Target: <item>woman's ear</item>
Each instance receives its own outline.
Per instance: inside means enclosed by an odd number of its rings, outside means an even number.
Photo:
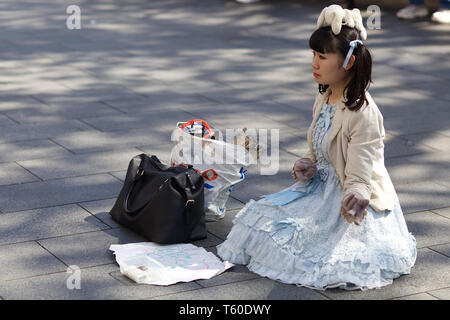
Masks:
[[[355,59],[356,61],[355,55],[352,54],[346,67],[345,68],[346,72],[347,71],[352,68],[353,64],[354,66]]]

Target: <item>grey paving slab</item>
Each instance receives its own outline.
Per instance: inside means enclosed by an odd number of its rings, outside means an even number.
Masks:
[[[0,248],[0,253],[2,257],[0,261],[0,280],[3,288],[4,281],[9,280],[24,278],[66,270],[66,266],[35,242],[24,242],[24,243],[1,245]],[[6,298],[2,293],[0,295]]]
[[[395,66],[383,64],[376,64],[372,74],[372,78],[373,82],[372,87],[388,88],[391,87],[401,87],[410,86],[416,84],[423,88],[423,84],[424,82],[428,83],[436,80],[435,76],[424,74],[420,77],[416,77],[417,73],[413,71],[406,69],[399,68]],[[389,77],[385,76],[389,73]]]
[[[133,232],[125,228],[107,229],[99,231],[76,234],[60,237],[56,237],[37,241],[46,249],[61,260],[68,265],[76,265],[81,268],[112,263],[115,262],[115,257],[109,249],[110,244],[121,244],[139,242],[145,242],[146,240]]]
[[[446,152],[435,152],[431,153],[426,153],[410,155],[406,157],[396,158],[385,158],[385,164],[394,184],[403,183],[412,183],[432,180],[445,185],[450,173],[450,161],[449,163],[450,154]]]
[[[405,215],[405,219],[409,230],[415,237],[419,248],[429,247],[431,246],[450,242],[450,220],[429,211],[423,211],[421,212],[416,212]]]
[[[39,139],[37,140],[29,140],[19,141],[4,143],[0,144],[0,162],[10,162],[18,160],[24,160],[44,158],[50,156],[58,156],[72,154],[62,147],[47,139]]]
[[[163,131],[155,131],[151,127],[147,128],[102,132],[94,130],[73,133],[62,137],[53,138],[54,141],[75,153],[83,153],[97,151],[102,151],[114,149],[118,149],[120,147],[127,148],[148,145],[160,145],[164,144],[170,147],[171,143],[171,132]]]
[[[428,132],[430,133],[413,134],[400,136],[407,141],[407,144],[414,145],[422,145],[433,148],[435,150],[447,152],[450,152],[450,137],[434,132]],[[450,118],[450,113],[449,116]]]
[[[406,184],[395,184],[395,188],[401,203],[403,212],[407,213],[419,211],[437,209],[450,206],[450,189],[439,184],[428,181],[429,182],[418,182]]]
[[[210,232],[209,231],[208,226],[206,226],[207,231],[207,237],[204,239],[193,241],[192,244],[199,247],[209,248],[210,247],[214,248],[222,242],[222,239],[221,239]]]
[[[448,122],[441,120],[449,118],[449,113],[445,109],[433,110],[428,110],[428,113],[420,114],[419,118],[416,114],[420,112],[415,108],[410,108],[408,115],[403,116],[387,117],[389,116],[384,117],[384,124],[386,129],[397,135],[418,133],[427,132],[431,132],[439,130],[444,130],[448,128]],[[427,100],[416,102],[422,105],[433,105],[431,101]],[[382,113],[388,113],[386,109],[382,109]],[[447,107],[448,103],[445,104]]]
[[[445,288],[438,290],[430,291],[429,294],[434,296],[441,300],[450,300],[450,288]]]
[[[13,162],[7,163],[0,164],[0,186],[5,185],[16,184],[28,182],[39,181],[39,178],[35,176],[29,172],[19,165]]]
[[[260,278],[260,276],[256,274],[249,271],[246,266],[242,265],[235,265],[229,269],[225,272],[221,274],[210,279],[200,280],[196,280],[196,283],[200,284],[203,287],[213,287],[228,284],[234,283],[247,280]],[[213,254],[218,255],[214,247]]]
[[[19,185],[4,186],[0,188],[0,210],[3,212],[12,212],[40,208],[93,200],[97,200],[109,198],[117,196],[122,186],[120,181],[108,174],[99,174],[80,177],[59,179],[50,181],[35,182]]]
[[[111,171],[126,170],[131,159],[142,152],[135,148],[127,148],[125,149],[106,152],[99,152],[79,154],[62,157],[41,159],[25,161],[18,161],[19,164],[37,176],[45,180],[60,178],[73,177],[91,174],[103,173],[107,173]]]
[[[80,270],[80,289],[68,289],[67,283],[71,274],[66,272],[65,267],[63,272],[54,273],[46,275],[45,274],[25,279],[3,282],[0,288],[0,295],[7,300],[100,300],[143,299],[151,297],[201,288],[200,285],[193,282],[166,286],[136,285],[120,274],[118,264],[109,264]],[[46,291],[41,289],[46,287]]]
[[[87,130],[91,130],[93,128],[77,120],[69,120],[67,121],[44,121],[37,123],[16,124],[1,126],[0,129],[0,141],[1,143],[27,140],[44,139],[68,134],[72,132]]]
[[[432,212],[436,213],[440,215],[450,219],[450,207],[445,208],[432,210]]]
[[[394,157],[405,156],[409,156],[421,153],[428,153],[437,151],[426,144],[418,143],[419,141],[414,142],[406,136],[395,136],[387,132],[385,138],[384,142],[385,146],[385,150],[384,155],[385,159]]]
[[[145,99],[126,99],[121,98],[113,99],[110,98],[101,100],[106,104],[111,106],[123,112],[132,114],[138,112],[142,112],[156,110],[165,110],[172,109],[189,108],[189,106],[204,105],[214,105],[218,103],[201,95],[193,93],[188,94],[177,93],[172,86],[168,86],[164,84],[158,84],[156,89],[154,84],[146,82],[140,86],[135,84],[132,85],[133,90],[147,98]]]
[[[180,110],[157,110],[153,111],[128,114],[122,114],[113,116],[89,118],[83,118],[83,121],[102,131],[111,131],[129,129],[147,128],[151,127],[155,131],[167,132],[168,136],[176,126],[177,122],[185,122],[195,118],[193,115]]]
[[[433,250],[450,258],[450,243],[447,243],[438,245],[432,246],[428,247]]]
[[[5,213],[1,214],[2,223],[0,227],[0,244],[22,242],[48,238],[105,229],[110,228],[81,207],[75,205],[67,205],[48,208],[29,210],[18,212]]]
[[[439,299],[427,293],[418,293],[420,294],[415,294],[407,296],[396,298],[391,300],[439,300]]]
[[[196,243],[215,253],[215,245],[227,237],[235,215],[249,199],[277,191],[292,184],[290,172],[294,161],[307,150],[306,139],[317,85],[311,76],[311,53],[307,42],[323,4],[309,1],[262,1],[248,6],[232,1],[155,1],[145,2],[80,2],[83,12],[83,29],[75,32],[60,26],[61,3],[16,1],[0,6],[0,24],[6,31],[0,35],[4,49],[0,55],[0,210],[7,231],[0,233],[1,253],[9,257],[7,269],[18,269],[10,280],[0,280],[0,299],[217,299],[447,299],[450,285],[448,262],[449,177],[450,98],[447,88],[450,50],[448,26],[427,22],[407,23],[397,20],[393,11],[382,11],[382,30],[369,30],[367,45],[372,49],[374,64],[370,92],[383,114],[386,131],[386,164],[400,198],[408,225],[416,236],[420,246],[418,262],[412,273],[394,281],[391,286],[366,292],[346,292],[342,290],[315,291],[261,278],[240,265],[212,279],[163,287],[138,285],[121,275],[117,264],[106,253],[108,241],[134,241],[134,237],[122,236],[127,231],[110,219],[109,212],[122,185],[131,150],[155,154],[167,164],[170,160],[172,119],[176,123],[184,112],[207,120],[219,128],[242,127],[280,128],[280,171],[274,176],[262,176],[250,167],[246,180],[234,187],[225,219],[207,223],[209,237]],[[66,285],[68,263],[81,263],[81,290],[69,290]],[[50,181],[34,181],[28,169]],[[31,264],[26,258],[29,251],[36,257]],[[46,249],[34,242],[23,242],[37,238]]]
[[[110,227],[115,228],[121,226],[116,222],[114,221],[109,213],[116,201],[117,197],[107,199],[84,202],[80,202],[79,205],[85,209],[97,218]]]
[[[236,209],[238,210],[233,210],[227,211],[223,219],[216,221],[212,222],[208,222],[206,226],[208,231],[216,236],[221,239],[224,240],[226,239],[232,227],[232,222],[235,216],[240,210],[241,209]]]
[[[264,278],[254,279],[228,284],[206,288],[189,292],[185,292],[160,296],[154,299],[167,300],[189,300],[194,294],[197,300],[285,300],[327,300],[324,296],[312,290],[282,283]]]
[[[2,114],[0,114],[0,124],[1,126],[5,126],[13,124],[15,124],[18,122],[14,121],[6,116]]]
[[[118,111],[106,105],[99,102],[80,102],[75,98],[66,101],[54,103],[52,102],[48,105],[43,103],[29,108],[16,109],[12,110],[4,111],[9,117],[21,123],[33,123],[41,121],[50,121],[48,120],[58,121],[81,118],[83,117],[120,114]]]
[[[431,290],[435,290],[448,287],[450,280],[450,276],[448,258],[429,249],[425,248],[419,250],[416,262],[409,275],[405,275],[393,280],[392,284],[379,289],[364,291],[366,292],[356,291],[347,291],[339,289],[332,289],[324,291],[324,295],[334,300],[374,300],[389,299],[427,292]]]

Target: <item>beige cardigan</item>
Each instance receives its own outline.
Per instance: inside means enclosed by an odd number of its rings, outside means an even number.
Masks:
[[[369,205],[376,211],[392,210],[398,198],[391,180],[384,164],[384,141],[385,133],[382,115],[369,93],[365,92],[369,104],[365,103],[357,112],[348,109],[342,101],[337,103],[336,113],[333,119],[328,138],[328,152],[331,162],[335,169],[345,194],[352,190],[358,192],[367,199],[371,199]],[[307,139],[309,147],[309,151],[306,157],[316,161],[312,144],[312,133],[323,104],[331,92],[329,88],[324,94],[318,94],[313,107],[313,120],[307,132]]]

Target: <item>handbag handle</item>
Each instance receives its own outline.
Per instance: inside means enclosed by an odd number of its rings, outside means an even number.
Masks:
[[[146,154],[141,154],[137,156],[141,159],[141,161],[136,171],[132,180],[128,182],[129,187],[127,189],[123,203],[123,207],[124,211],[128,214],[133,214],[139,211],[148,204],[148,202],[142,206],[134,210],[130,210],[128,204],[130,199],[131,193],[137,181],[143,176],[145,172],[144,165],[145,160],[149,160],[153,166],[155,166],[159,169],[163,171],[167,169],[165,165],[161,163],[157,157],[153,155],[149,158]]]
[[[144,155],[146,154],[140,154],[141,162],[137,170],[134,178],[128,183],[129,185],[128,189],[125,194],[125,197],[123,203],[123,207],[124,211],[128,214],[133,214],[139,211],[147,205],[151,200],[140,207],[134,210],[130,210],[128,205],[132,191],[137,181],[141,179],[145,172],[144,166],[143,165],[145,160],[147,159],[161,170],[164,171],[168,169],[167,165],[162,164],[157,157],[153,155],[149,158]],[[190,188],[185,188],[186,198],[186,206],[190,209],[191,205],[194,200],[191,192],[191,188],[195,190],[195,186],[192,181],[190,175],[186,172],[185,172],[187,180],[190,184]],[[192,165],[189,165],[189,169],[193,167]],[[185,221],[187,224],[188,222],[186,219]]]
[[[137,170],[137,174],[135,178],[128,183],[129,186],[124,199],[123,203],[123,207],[124,211],[128,214],[133,214],[139,211],[148,204],[149,203],[147,203],[140,207],[134,210],[130,210],[128,206],[129,201],[130,199],[131,193],[136,183],[140,178],[137,178],[142,176],[144,172],[144,170],[140,168]]]

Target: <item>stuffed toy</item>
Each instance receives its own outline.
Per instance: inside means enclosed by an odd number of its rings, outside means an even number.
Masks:
[[[324,8],[318,18],[317,23],[317,29],[327,25],[331,26],[332,31],[335,35],[339,34],[343,24],[351,28],[356,28],[359,32],[360,36],[362,40],[367,40],[367,33],[364,27],[360,10],[356,8],[352,10],[344,9],[340,6],[335,4]]]

